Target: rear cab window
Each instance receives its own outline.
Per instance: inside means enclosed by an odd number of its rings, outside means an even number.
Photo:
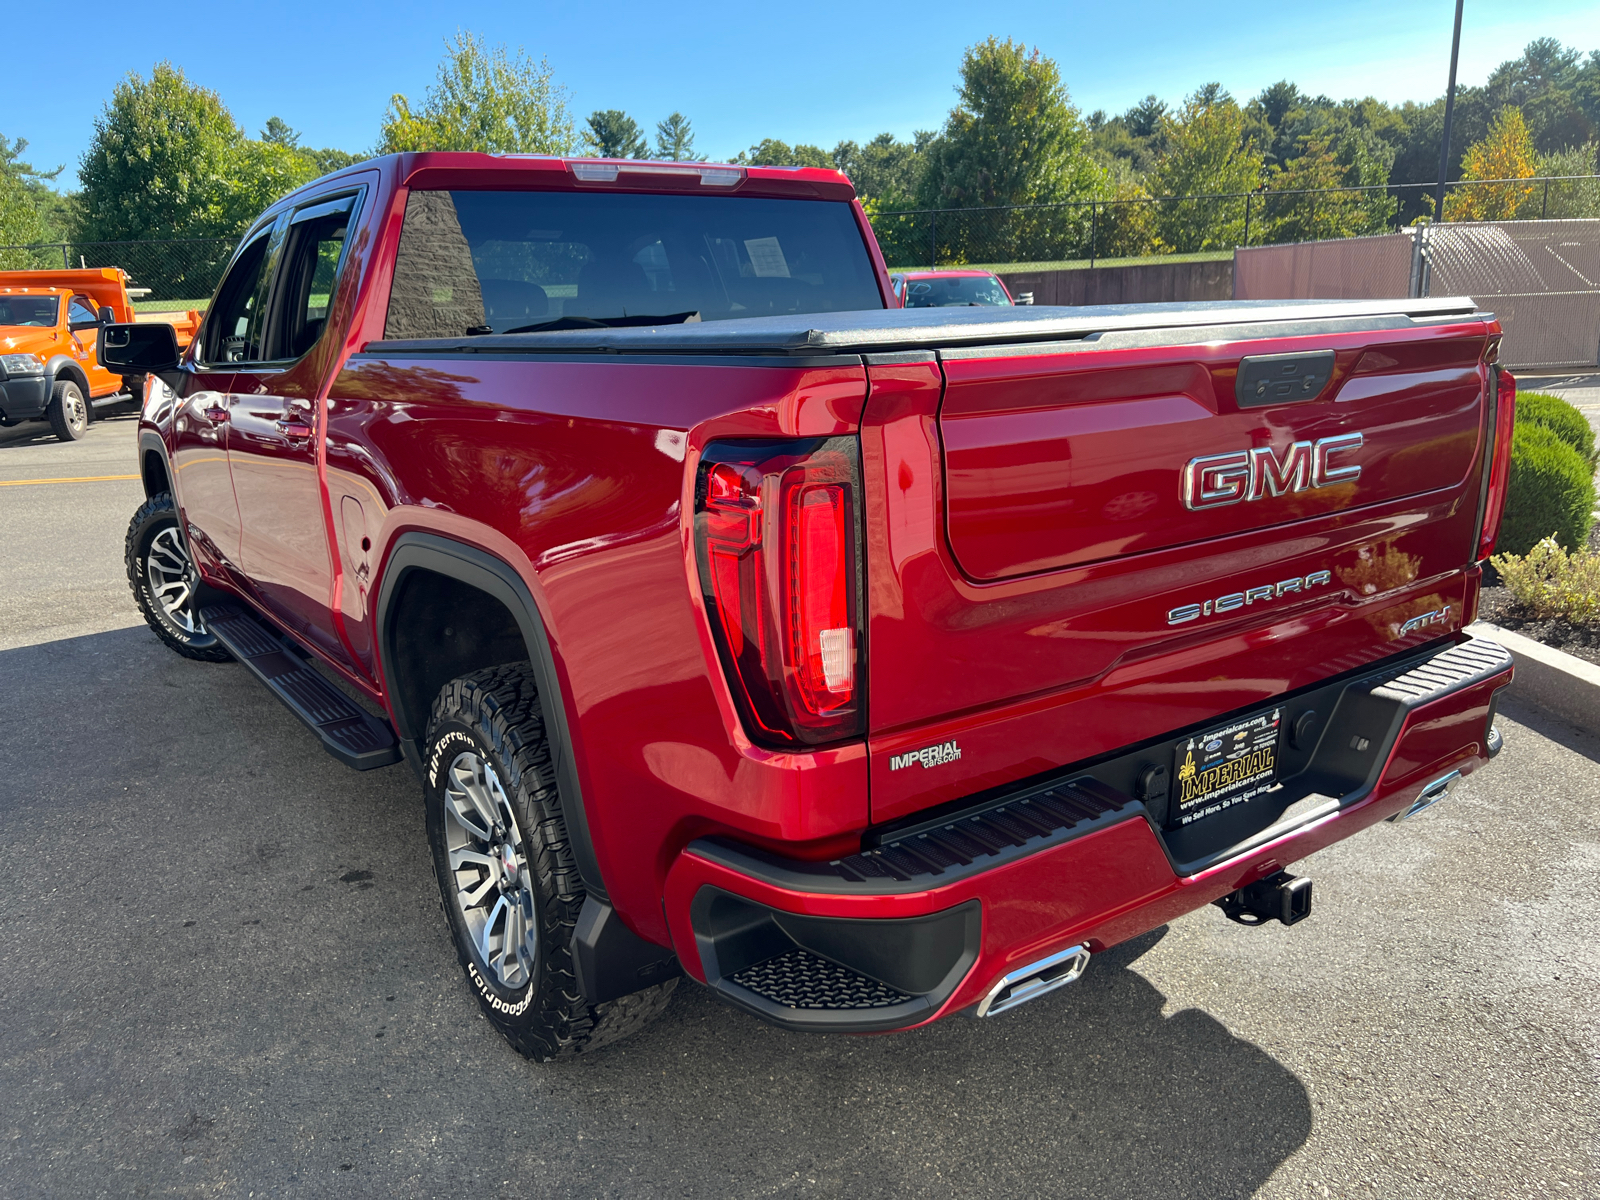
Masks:
[[[453,190],[412,192],[408,197],[385,328],[385,339],[445,337],[592,325],[641,324],[884,308],[872,262],[850,205],[833,201],[639,193]]]

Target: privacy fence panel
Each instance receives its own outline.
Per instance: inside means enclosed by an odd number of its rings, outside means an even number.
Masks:
[[[1514,368],[1571,368],[1600,366],[1600,218],[1428,224],[1393,235],[1236,249],[1234,267],[1235,299],[1351,299],[1465,295],[1498,316],[1506,332],[1500,359]]]
[[[1501,360],[1513,367],[1568,368],[1600,365],[1600,218],[1448,224],[1422,229],[1423,277],[1419,295],[1467,295],[1498,315],[1505,329]]]
[[[1410,232],[1284,245],[1240,248],[1235,251],[1232,294],[1235,299],[1339,299],[1404,298],[1413,295],[1414,240]]]

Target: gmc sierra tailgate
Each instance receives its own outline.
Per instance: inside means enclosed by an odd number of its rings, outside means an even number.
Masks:
[[[1464,623],[1473,591],[1487,404],[1498,325],[1471,307],[1410,317],[1402,300],[1391,314],[1306,317],[1291,307],[1186,327],[1101,328],[1063,341],[964,346],[868,359],[872,383],[862,431],[867,527],[872,819],[885,821],[1214,719],[1450,633]]]

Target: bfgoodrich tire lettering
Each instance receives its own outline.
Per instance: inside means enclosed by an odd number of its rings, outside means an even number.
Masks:
[[[445,912],[463,969],[487,1017],[521,1054],[538,1061],[550,1061],[595,1049],[636,1031],[663,1010],[677,980],[596,1006],[583,999],[573,968],[570,945],[585,895],[566,830],[531,665],[521,662],[477,672],[446,684],[434,703],[425,744],[424,781],[427,831]]]

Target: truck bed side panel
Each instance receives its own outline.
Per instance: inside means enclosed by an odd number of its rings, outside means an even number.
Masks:
[[[665,867],[682,843],[707,831],[732,831],[750,839],[803,844],[861,828],[867,816],[864,746],[790,756],[754,749],[741,735],[703,625],[683,515],[696,454],[708,439],[853,433],[866,390],[860,362],[824,367],[540,360],[505,361],[457,356],[447,360],[355,358],[334,383],[329,398],[327,487],[338,525],[342,616],[355,644],[372,647],[370,623],[386,548],[404,531],[425,530],[467,541],[504,558],[523,575],[542,610],[566,693],[579,775],[601,868],[619,912],[645,937],[665,938],[659,901]]]

